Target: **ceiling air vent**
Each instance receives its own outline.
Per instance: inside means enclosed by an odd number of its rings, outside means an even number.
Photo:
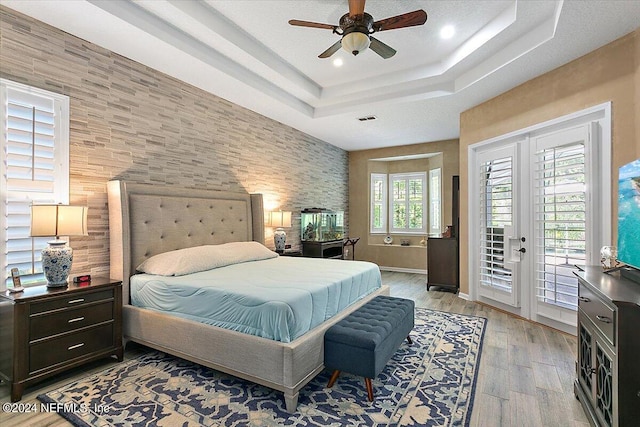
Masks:
[[[363,122],[366,121],[376,120],[378,118],[375,116],[365,116],[367,117],[362,117],[358,118],[358,120]]]

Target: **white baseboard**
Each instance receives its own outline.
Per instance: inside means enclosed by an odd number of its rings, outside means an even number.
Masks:
[[[467,301],[471,300],[470,299],[468,294],[464,293],[458,292],[458,297]]]
[[[391,267],[379,266],[379,269],[383,271],[399,272],[406,273],[422,274],[426,275],[427,271],[426,270],[416,269],[393,267]]]

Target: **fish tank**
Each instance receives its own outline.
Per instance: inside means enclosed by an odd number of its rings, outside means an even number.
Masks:
[[[344,211],[334,211],[322,208],[305,208],[301,213],[301,240],[309,242],[320,242],[342,240],[344,233]]]

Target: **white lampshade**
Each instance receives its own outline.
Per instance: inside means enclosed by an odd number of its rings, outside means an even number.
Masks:
[[[31,236],[34,237],[87,235],[87,214],[88,208],[84,206],[54,205],[32,205],[31,212]]]
[[[271,227],[284,228],[291,228],[291,219],[292,213],[288,211],[273,211],[268,213],[267,217],[268,217],[266,225]]]
[[[342,48],[348,52],[356,55],[365,50],[369,47],[370,43],[370,39],[368,35],[360,32],[355,31],[350,33],[343,36],[342,41]]]
[[[55,205],[32,205],[31,214],[31,237],[42,237],[55,236],[56,239],[48,242],[49,246],[45,247],[42,252],[42,268],[49,287],[60,287],[67,286],[67,279],[71,269],[73,260],[73,251],[64,240],[60,240],[58,236],[87,235],[87,214],[88,208],[83,206]]]

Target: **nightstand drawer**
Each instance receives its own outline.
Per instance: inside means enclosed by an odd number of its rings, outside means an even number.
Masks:
[[[59,363],[68,362],[74,359],[91,353],[109,349],[114,347],[113,337],[114,333],[113,326],[113,322],[99,327],[89,329],[78,333],[66,335],[56,339],[46,340],[30,346],[29,371],[32,373]]]
[[[30,340],[34,340],[78,329],[110,320],[114,319],[113,306],[113,301],[109,301],[80,307],[76,309],[68,309],[52,313],[40,314],[32,316],[30,323]]]
[[[35,302],[30,305],[31,308],[30,313],[35,314],[58,309],[73,307],[83,304],[103,300],[110,300],[114,298],[114,289],[109,289],[96,292],[84,292],[76,294],[66,295],[60,298],[50,298],[41,302]]]

